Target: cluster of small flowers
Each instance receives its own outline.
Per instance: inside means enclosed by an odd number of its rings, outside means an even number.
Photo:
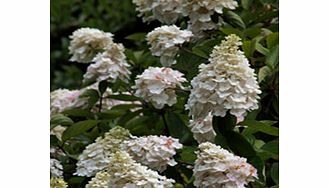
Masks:
[[[143,166],[132,159],[127,152],[123,151],[118,151],[111,154],[110,161],[108,168],[109,180],[109,187],[114,188],[143,188],[147,187],[152,188],[171,188],[176,181],[172,179],[168,179],[164,176],[159,175],[157,172],[149,169],[145,166]]]
[[[195,177],[194,185],[201,188],[210,187],[237,187],[242,188],[250,182],[254,181],[255,178],[257,178],[257,170],[251,165],[247,163],[245,158],[243,158],[236,156],[224,149],[208,142],[206,142],[199,145],[199,150],[201,150],[197,152],[197,159],[193,170],[193,174]]]
[[[174,25],[168,26],[164,25],[166,26],[159,27],[154,29],[154,30],[147,34],[147,41],[151,46],[150,50],[154,56],[158,56],[160,57],[160,61],[163,66],[171,66],[171,65],[176,63],[175,56],[177,55],[179,48],[178,46],[183,44],[185,42],[189,42],[193,35],[191,31],[185,30],[180,30],[180,28]]]
[[[108,80],[114,82],[118,79],[127,82],[131,73],[127,68],[131,66],[126,62],[126,57],[124,53],[124,48],[122,44],[118,44],[114,43],[112,38],[113,34],[104,32],[100,30],[92,28],[81,28],[72,33],[69,49],[71,55],[72,53],[71,61],[76,61],[82,63],[88,63],[95,62],[89,66],[83,80],[85,82],[96,80],[97,81]]]
[[[178,163],[172,157],[176,154],[176,149],[181,149],[183,144],[180,144],[178,140],[170,137],[162,136],[150,136],[145,136],[130,140],[124,142],[122,150],[127,151],[132,158],[138,162],[149,167],[150,168],[157,171],[162,172],[167,169],[167,165],[174,166]]]
[[[109,132],[105,133],[104,137],[98,137],[95,142],[87,146],[83,152],[79,157],[79,161],[77,163],[77,171],[73,174],[80,176],[85,176],[90,177],[95,175],[96,173],[105,169],[110,161],[108,156],[113,152],[120,149],[120,145],[124,140],[128,140],[132,137],[128,130],[117,126],[117,127],[112,128]]]
[[[77,30],[73,32],[74,33],[70,36],[71,42],[70,40],[69,52],[73,56],[69,59],[72,61],[76,61],[80,63],[91,63],[94,58],[96,54],[104,50],[113,43],[113,34],[109,33],[106,33],[100,30],[92,28],[81,28]]]
[[[125,50],[122,44],[119,44],[113,43],[102,53],[97,54],[93,61],[95,61],[95,63],[88,66],[87,71],[84,75],[83,78],[84,76],[83,82],[87,82],[90,80],[94,80],[98,81],[107,80],[114,82],[119,78],[121,80],[127,83],[129,79],[129,75],[132,73],[128,70],[129,65],[126,60],[126,55],[125,57],[124,50]]]
[[[190,119],[190,124],[187,126],[190,128],[194,138],[200,143],[209,141],[210,142],[214,142],[214,140],[216,136],[216,134],[213,128],[212,121],[212,117],[210,114],[204,118],[199,118],[191,120]]]
[[[51,158],[50,161],[50,173],[52,177],[62,177],[63,175],[63,167],[60,162],[61,161],[56,160],[58,159]]]
[[[156,19],[163,23],[170,24],[174,24],[179,17],[189,17],[188,28],[192,31],[195,36],[203,36],[203,31],[215,29],[218,26],[222,25],[224,22],[220,15],[219,15],[216,23],[211,17],[216,14],[223,14],[223,8],[226,8],[232,10],[239,6],[238,5],[237,1],[233,0],[168,0],[132,0],[136,5],[136,10],[140,12],[139,16],[143,16],[143,21],[151,21]]]
[[[186,2],[184,5],[184,9],[183,13],[184,15],[189,17],[188,27],[194,34],[198,36],[202,36],[203,35],[203,31],[216,29],[216,27],[221,26],[224,22],[220,15],[219,17],[218,15],[218,20],[216,24],[211,17],[216,13],[219,14],[223,14],[223,8],[226,8],[232,10],[239,6],[238,5],[237,1],[233,0],[191,0]]]
[[[80,97],[81,91],[79,90],[74,90],[62,89],[58,89],[50,93],[50,109],[51,115],[52,115],[63,112],[65,110],[70,108],[81,107],[87,104],[86,101],[80,100],[78,100],[79,95]]]
[[[181,83],[187,81],[183,76],[183,74],[178,71],[163,67],[162,68],[156,67],[150,67],[145,70],[142,74],[137,76],[135,82],[135,86],[132,88],[137,89],[135,93],[136,96],[141,97],[146,101],[152,103],[154,107],[158,109],[162,109],[165,104],[171,106],[177,102],[176,94],[175,89],[182,88]]]
[[[136,9],[139,13],[140,12],[138,16],[142,17],[143,15],[143,21],[151,21],[156,19],[163,23],[170,24],[171,24],[175,23],[182,13],[183,9],[183,4],[185,0],[133,0],[133,3],[136,4]]]
[[[68,186],[66,182],[65,182],[63,178],[56,177],[52,177],[50,180],[50,188],[67,188]]]
[[[108,173],[106,172],[108,171],[102,171],[97,173],[96,173],[95,177],[92,178],[88,183],[85,188],[108,188],[109,181],[109,177],[110,178]]]
[[[231,115],[236,116],[239,121],[242,121],[246,115],[248,110],[253,110],[258,108],[257,101],[261,92],[253,69],[251,69],[247,59],[244,55],[242,51],[239,50],[239,45],[241,45],[241,39],[235,35],[228,35],[221,45],[215,47],[209,60],[211,62],[207,65],[203,64],[199,65],[200,73],[191,81],[192,89],[188,101],[185,107],[190,110],[190,115],[194,118],[201,118],[206,117],[210,112],[212,115],[224,117],[229,109]]]

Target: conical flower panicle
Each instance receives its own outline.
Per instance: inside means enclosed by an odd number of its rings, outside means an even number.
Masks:
[[[192,89],[186,108],[190,110],[190,115],[194,118],[206,117],[210,112],[212,115],[224,117],[228,111],[233,115],[237,117],[239,121],[242,121],[247,114],[247,111],[253,110],[258,108],[257,101],[261,92],[253,69],[251,69],[247,59],[242,51],[239,50],[239,46],[242,44],[239,37],[235,35],[231,35],[226,37],[224,41],[222,41],[221,45],[214,47],[209,59],[210,63],[208,64],[201,64],[199,67],[199,74],[191,81]]]
[[[193,170],[193,174],[195,178],[194,185],[199,188],[218,187],[222,187],[243,188],[250,182],[254,181],[255,178],[257,178],[257,170],[253,166],[248,163],[246,159],[236,156],[224,149],[209,142],[206,142],[199,145],[199,151],[197,151],[197,159]]]
[[[147,187],[154,188],[171,188],[175,182],[173,179],[168,179],[164,176],[159,175],[157,172],[149,169],[145,166],[143,166],[132,159],[129,154],[124,151],[118,151],[111,154],[110,158],[110,162],[108,167],[109,181],[109,187],[114,188],[121,188],[126,187],[143,188]]]

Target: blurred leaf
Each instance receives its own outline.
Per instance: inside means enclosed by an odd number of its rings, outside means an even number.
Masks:
[[[232,131],[229,131],[224,135],[226,139],[229,146],[233,152],[237,155],[242,156],[247,158],[252,157],[256,155],[256,153],[253,148],[251,144],[240,134],[236,132]]]
[[[279,184],[279,163],[274,163],[271,168],[270,172],[272,180],[277,184]]]
[[[278,63],[279,59],[279,46],[277,45],[275,45],[270,51],[266,57],[266,63],[271,69],[275,69]]]
[[[266,39],[268,49],[270,49],[278,44],[279,44],[279,34],[280,33],[277,32],[273,33],[267,36]]]
[[[235,13],[232,11],[226,11],[228,12],[224,12],[224,14],[227,19],[231,24],[232,22],[232,25],[236,26],[242,29],[245,29],[246,28],[245,24],[239,15]]]
[[[269,52],[269,50],[261,45],[260,43],[256,43],[256,50],[262,54],[266,56]]]
[[[265,166],[264,162],[259,156],[255,156],[253,157],[248,161],[257,169],[257,173],[260,181],[264,183],[265,181],[264,171],[265,169],[264,170]]]
[[[119,104],[121,105],[116,105],[111,108],[111,110],[127,110],[137,108],[139,108],[143,106],[139,104]]]
[[[216,134],[215,141],[214,139],[215,144],[220,146],[225,149],[229,149],[229,147],[227,142],[225,138],[221,133],[217,132]]]
[[[241,4],[244,9],[247,10],[248,10],[253,1],[254,0],[241,0]]]
[[[70,125],[74,123],[73,120],[68,117],[67,117],[62,114],[55,114],[57,115],[53,115],[51,118],[50,123],[51,124],[50,129],[52,129],[58,125],[64,125],[62,126]]]
[[[189,141],[190,138],[192,138],[192,135],[190,131],[187,127],[182,119],[176,114],[174,112],[168,111],[165,117],[168,125],[170,136],[174,137],[179,139],[181,143],[185,143],[185,142]]]
[[[263,145],[261,149],[265,151],[267,151],[277,155],[279,154],[279,141],[273,141],[269,142],[264,145]]]
[[[93,115],[89,110],[79,109],[69,109],[62,112],[62,114],[64,114],[68,116],[75,117],[83,117],[92,118],[93,116]]]
[[[181,153],[180,154],[181,160],[192,165],[193,165],[195,160],[196,160],[197,156],[196,156],[195,152],[197,149],[198,148],[188,146],[184,146]]]
[[[99,81],[98,88],[98,89],[101,95],[105,92],[108,86],[108,82],[105,80],[100,82]]]
[[[272,123],[270,122],[266,122],[251,120],[246,120],[242,122],[239,124],[247,126],[252,129],[271,135],[275,136],[279,136],[279,129],[277,127],[273,127],[270,125],[268,125]],[[271,122],[274,123],[276,122]]]
[[[126,113],[126,110],[120,109],[115,109],[111,108],[110,110],[102,111],[101,113],[97,113],[98,116],[103,119],[114,119],[120,117]]]
[[[233,130],[236,125],[236,117],[230,114],[228,114],[224,117],[217,116],[213,116],[213,120],[212,121],[213,127],[216,133],[219,133],[224,134],[225,132]]]
[[[260,68],[258,74],[258,82],[260,83],[266,79],[264,78],[266,78],[272,74],[272,72],[271,68],[268,67],[268,66],[264,66]]]
[[[88,99],[88,103],[89,107],[91,107],[95,105],[98,101],[100,96],[99,95],[98,91],[93,89],[88,89],[82,93],[79,97],[80,98],[86,98]]]
[[[133,135],[136,131],[144,130],[143,129],[147,128],[145,122],[151,118],[147,116],[137,116],[133,118],[126,123],[124,127],[130,130]]]
[[[70,139],[70,138],[81,134],[84,133],[89,130],[96,126],[100,121],[98,120],[84,120],[86,121],[81,121],[74,124],[67,128],[64,132],[62,136],[62,140],[64,141]]]
[[[242,47],[243,50],[247,58],[253,57],[253,54],[256,48],[256,40],[247,40],[249,41],[244,41]]]
[[[141,100],[141,99],[132,95],[120,94],[116,95],[109,95],[108,98],[119,100],[124,101],[136,101]]]
[[[124,38],[127,39],[135,41],[141,41],[145,40],[146,34],[147,33],[135,33],[130,35]]]

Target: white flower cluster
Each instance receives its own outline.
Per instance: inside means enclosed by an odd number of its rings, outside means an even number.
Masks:
[[[190,110],[190,114],[194,118],[201,118],[207,116],[210,112],[212,115],[224,117],[229,109],[231,115],[236,116],[239,121],[243,120],[249,110],[253,110],[258,108],[257,101],[261,92],[253,69],[251,69],[247,59],[242,51],[239,50],[239,45],[242,44],[239,37],[235,35],[230,35],[222,42],[220,46],[216,46],[213,51],[209,60],[211,62],[207,65],[203,64],[199,65],[200,73],[191,81],[192,88],[186,108]]]
[[[119,78],[121,80],[125,82],[127,82],[131,73],[128,69],[129,65],[126,60],[126,57],[124,53],[124,46],[121,44],[111,43],[111,45],[107,46],[106,50],[102,53],[97,54],[93,61],[96,62],[88,66],[87,71],[84,75],[83,78],[84,76],[83,82],[86,82],[90,80],[94,80],[98,81],[107,80],[114,82]]]
[[[203,36],[203,31],[216,29],[216,27],[221,26],[224,22],[220,14],[223,14],[223,9],[226,8],[232,10],[239,6],[236,0],[132,0],[136,5],[136,10],[140,12],[139,16],[143,16],[143,21],[151,21],[156,19],[163,23],[168,24],[174,24],[179,17],[189,17],[188,25],[188,29],[192,31],[196,36]],[[211,18],[218,13],[217,21],[213,21],[215,20]]]
[[[216,136],[216,134],[213,128],[212,123],[212,117],[210,114],[204,118],[199,118],[191,120],[190,119],[190,124],[187,126],[190,128],[194,138],[200,143],[209,141],[210,142],[214,142],[214,140]]]
[[[53,115],[57,113],[60,113],[65,110],[70,108],[77,107],[81,107],[85,105],[86,105],[86,101],[78,99],[81,92],[80,90],[74,90],[62,89],[58,89],[50,93],[50,107],[51,115]]]
[[[223,24],[223,20],[219,15],[218,19],[218,23],[214,22],[212,18],[211,18],[215,13],[220,14],[224,13],[223,12],[223,8],[226,8],[232,10],[239,6],[238,5],[237,1],[233,0],[188,0],[184,5],[184,9],[183,13],[184,15],[189,17],[189,24],[188,28],[196,35],[202,35],[202,31],[215,29],[217,27]]]
[[[137,76],[135,82],[135,86],[132,87],[136,89],[135,95],[142,98],[146,101],[152,103],[154,107],[158,109],[162,109],[165,104],[171,106],[177,102],[176,94],[175,90],[182,87],[181,83],[187,81],[183,76],[183,74],[178,71],[163,67],[162,68],[156,67],[150,67],[145,70],[142,74]]]
[[[63,178],[53,177],[50,179],[50,188],[67,188],[68,186],[66,182],[65,182]]]
[[[176,63],[175,56],[176,56],[179,49],[178,45],[182,45],[185,42],[189,42],[193,35],[191,31],[185,30],[180,30],[180,28],[174,25],[168,26],[164,25],[166,26],[159,27],[154,29],[154,30],[147,34],[147,41],[151,46],[150,50],[154,56],[158,56],[160,57],[160,61],[163,66],[171,66],[171,65]]]
[[[150,135],[152,136],[145,136],[130,140],[124,142],[122,150],[127,151],[132,158],[138,162],[149,167],[150,168],[157,171],[162,172],[167,169],[167,165],[174,166],[178,163],[172,158],[176,153],[175,149],[181,149],[183,144],[180,144],[178,140],[171,137],[161,136],[156,136]]]
[[[102,172],[98,172],[95,176],[95,177],[91,179],[88,183],[85,188],[108,188],[109,180],[109,173],[108,175],[107,171],[100,171]]]
[[[159,175],[157,172],[149,169],[145,166],[143,166],[132,159],[127,152],[123,151],[118,151],[111,154],[110,161],[108,168],[109,180],[109,187],[114,188],[171,188],[175,182],[173,179],[168,179],[164,176]]]
[[[107,47],[113,43],[112,34],[110,33],[106,33],[100,30],[92,28],[81,28],[75,31],[74,31],[70,38],[71,39],[69,49],[69,53],[72,54],[71,61],[76,61],[82,63],[90,63],[98,52],[105,50]]]
[[[96,173],[105,169],[110,161],[109,157],[111,153],[119,149],[120,149],[120,145],[124,140],[128,140],[131,136],[128,130],[117,126],[117,127],[112,128],[109,132],[105,133],[104,137],[98,137],[95,142],[87,146],[83,152],[79,157],[79,161],[77,163],[77,171],[73,174],[80,176],[85,176],[90,177],[95,175]]]
[[[58,159],[51,158],[50,161],[50,173],[52,177],[62,177],[63,175],[63,167],[60,162],[61,161],[56,160]]]
[[[247,184],[257,178],[257,170],[251,165],[247,163],[246,159],[236,156],[224,149],[208,142],[206,142],[199,145],[200,151],[197,152],[197,159],[193,170],[193,174],[195,177],[194,185],[201,188],[214,187],[244,188]]]
[[[151,21],[156,19],[163,23],[170,24],[171,24],[175,23],[180,16],[183,10],[183,2],[186,0],[133,0],[133,2],[136,6],[136,10],[140,12],[138,16],[142,17],[143,15],[143,21]]]

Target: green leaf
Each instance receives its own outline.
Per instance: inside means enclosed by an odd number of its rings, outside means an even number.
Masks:
[[[124,54],[125,52],[126,57],[134,63],[138,63],[133,51],[129,49],[126,48]]]
[[[232,11],[228,11],[224,13],[225,16],[230,23],[232,23],[232,25],[239,27],[242,29],[245,29],[246,28],[245,24],[239,15],[235,13]]]
[[[275,136],[279,136],[279,129],[276,127],[271,126],[270,124],[272,124],[276,123],[275,121],[273,122],[271,121],[265,122],[253,120],[246,120],[240,123],[242,125],[248,126],[248,128],[261,132],[271,135]]]
[[[194,54],[204,58],[207,59],[209,58],[209,55],[212,51],[214,46],[220,43],[219,39],[215,38],[211,39],[205,40],[192,48],[192,51]]]
[[[274,163],[271,168],[270,172],[272,180],[277,184],[279,184],[279,163]]]
[[[217,132],[216,134],[217,134],[214,141],[216,145],[218,145],[225,149],[229,149],[228,143],[227,143],[226,139],[221,133]]]
[[[266,56],[269,52],[270,51],[259,43],[256,43],[256,50],[260,53]]]
[[[241,0],[241,4],[244,9],[247,10],[248,10],[251,5],[253,1],[254,0]]]
[[[147,33],[136,33],[129,35],[126,37],[124,38],[126,39],[134,41],[141,41],[145,40],[146,34]]]
[[[266,78],[272,74],[272,72],[271,68],[268,67],[268,66],[264,66],[260,68],[258,74],[258,79],[259,83],[260,83],[266,79],[264,78]]]
[[[62,140],[64,141],[69,139],[73,137],[81,134],[86,132],[96,126],[100,121],[98,120],[84,120],[86,121],[81,121],[74,124],[67,128],[64,132],[62,136]]]
[[[102,111],[101,113],[97,113],[98,116],[102,119],[113,119],[123,116],[126,112],[126,110],[119,109],[115,109],[111,108],[110,110]]]
[[[88,100],[88,104],[90,108],[96,104],[99,99],[100,96],[99,95],[98,91],[93,89],[89,89],[85,91],[78,97],[81,98],[87,98]]]
[[[108,82],[106,80],[102,80],[104,81],[99,82],[98,87],[98,89],[101,94],[102,95],[106,90],[108,86]]]
[[[116,95],[111,95],[107,97],[110,98],[123,101],[136,101],[141,100],[141,99],[132,95],[120,94]]]
[[[258,156],[253,156],[255,157],[250,158],[249,162],[257,169],[257,173],[260,181],[264,183],[265,179],[264,177],[265,167],[264,161]]]
[[[242,47],[243,50],[247,58],[248,58],[252,57],[254,52],[256,48],[256,40],[247,40],[249,41],[244,41]]]
[[[68,116],[75,117],[83,117],[92,118],[93,116],[93,115],[89,110],[79,109],[69,109],[62,112],[62,113]]]
[[[271,69],[275,69],[278,64],[279,60],[279,46],[277,45],[275,45],[270,51],[266,57],[266,63]]]
[[[137,131],[137,132],[146,128],[146,126],[145,122],[151,118],[147,116],[137,116],[133,118],[126,123],[124,127],[130,130],[133,135],[136,131]]]
[[[64,125],[62,126],[70,125],[74,123],[73,120],[68,117],[65,116],[61,114],[57,114],[53,116],[52,115],[50,123],[51,125],[51,129],[52,129],[58,125]]]
[[[265,144],[261,147],[262,150],[267,151],[274,154],[278,155],[279,153],[279,141],[273,141],[269,142]]]
[[[202,46],[195,46],[197,47],[193,47],[192,50],[193,54],[194,54],[201,57],[206,58],[208,58],[208,54],[205,52],[203,50]]]
[[[170,111],[166,113],[165,117],[167,122],[170,135],[171,136],[179,139],[181,143],[185,143],[189,141],[192,136],[192,134],[185,124],[184,121],[175,113]]]
[[[236,132],[233,131],[229,131],[224,135],[226,139],[229,146],[233,152],[237,155],[242,156],[247,158],[252,157],[256,155],[256,153],[251,144],[240,134]]]
[[[267,44],[267,48],[270,49],[276,45],[279,44],[279,34],[280,33],[276,32],[274,33],[273,33],[267,36],[266,39]]]
[[[213,116],[213,120],[212,121],[213,127],[216,133],[220,133],[224,134],[225,132],[233,130],[236,125],[236,117],[230,114],[228,114],[224,117],[217,116]]]
[[[143,106],[139,104],[121,104],[119,105],[114,106],[110,109],[113,110],[127,110],[136,108],[140,108]]]
[[[180,154],[181,160],[185,162],[193,165],[195,160],[196,160],[197,156],[196,156],[195,152],[197,149],[198,148],[188,146],[184,146],[181,153]]]

